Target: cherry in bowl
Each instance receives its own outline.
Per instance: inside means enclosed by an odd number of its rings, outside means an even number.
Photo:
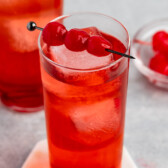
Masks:
[[[131,54],[135,56],[136,58],[134,62],[137,68],[152,84],[157,86],[168,90],[168,58],[167,48],[166,45],[168,45],[168,19],[160,19],[162,20],[154,21],[144,26],[140,29],[138,31],[133,38],[132,45]]]

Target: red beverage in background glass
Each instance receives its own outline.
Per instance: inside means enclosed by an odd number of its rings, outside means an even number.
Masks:
[[[59,46],[50,46],[49,49],[40,36],[39,39],[39,44],[41,59],[41,67],[42,79],[44,90],[44,99],[49,150],[51,168],[108,168],[121,168],[121,164],[123,141],[125,113],[126,99],[129,65],[129,60],[126,58],[111,54],[104,57],[97,57],[89,53],[85,50],[80,52],[74,52],[67,49],[64,44]],[[113,49],[120,52],[129,54],[129,37],[125,28],[117,21],[110,17],[104,15],[91,13],[83,13],[67,16],[63,16],[56,19],[55,20],[63,23],[68,30],[72,28],[78,28],[91,27],[82,29],[93,34],[99,34],[108,40],[113,44]]]
[[[34,1],[26,0],[14,0],[8,1],[2,0],[0,6],[0,25],[1,29],[0,34],[0,90],[2,102],[7,106],[12,109],[18,111],[36,111],[41,109],[43,105],[42,86],[41,81],[39,59],[39,55],[38,51],[37,40],[39,32],[38,31],[30,32],[27,30],[26,26],[29,21],[32,20],[36,21],[38,25],[44,26],[49,21],[54,18],[62,14],[63,0],[32,0]]]

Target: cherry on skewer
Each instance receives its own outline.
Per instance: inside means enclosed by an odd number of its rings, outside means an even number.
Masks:
[[[35,31],[33,30],[37,29],[41,31],[44,29],[42,28],[37,26],[35,22],[31,21],[27,24],[27,29],[30,31]],[[118,55],[132,59],[136,59],[134,57],[123,53],[121,53],[117,51],[112,50],[111,48],[109,49],[110,48],[105,48],[105,51],[107,51],[111,53],[118,54]]]

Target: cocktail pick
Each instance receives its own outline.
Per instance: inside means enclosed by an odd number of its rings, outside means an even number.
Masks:
[[[35,31],[33,30],[37,29],[41,31],[44,29],[42,28],[37,26],[35,22],[31,21],[27,24],[27,29],[30,31]],[[135,59],[133,56],[129,55],[116,51],[109,49],[105,49],[106,51],[116,54],[120,55],[124,57],[130,58],[131,59]]]
[[[27,24],[27,29],[30,31],[34,31],[36,29],[41,30],[42,32],[43,28],[37,26],[35,22],[31,21]]]

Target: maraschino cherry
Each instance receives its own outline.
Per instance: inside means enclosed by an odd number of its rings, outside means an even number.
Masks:
[[[150,69],[154,70],[155,71],[168,76],[168,33],[162,30],[163,31],[159,31],[154,34],[152,38],[152,47],[154,51],[154,57],[150,59],[149,65]]]
[[[90,36],[89,35],[89,34],[84,31],[83,31],[79,29],[71,29],[66,35],[64,43],[66,47],[70,50],[75,51],[82,51],[86,49],[87,42]]]
[[[159,52],[163,54],[168,55],[168,33],[164,31],[159,31],[155,33],[152,39],[152,41],[153,49],[157,52]]]
[[[42,32],[43,41],[49,45],[50,46],[62,45],[64,43],[64,39],[67,33],[67,31],[64,25],[61,24],[57,22],[51,22],[49,23],[45,26],[45,27]]]
[[[106,49],[112,49],[112,44],[107,40],[101,36],[97,35],[93,36],[91,36],[88,40],[87,51],[92,54],[100,57],[101,56],[105,56],[109,54],[110,53],[105,50]]]
[[[149,67],[153,70],[162,74],[166,74],[166,68],[168,65],[168,63],[164,55],[163,55],[159,53],[160,54],[157,54],[150,60]]]

